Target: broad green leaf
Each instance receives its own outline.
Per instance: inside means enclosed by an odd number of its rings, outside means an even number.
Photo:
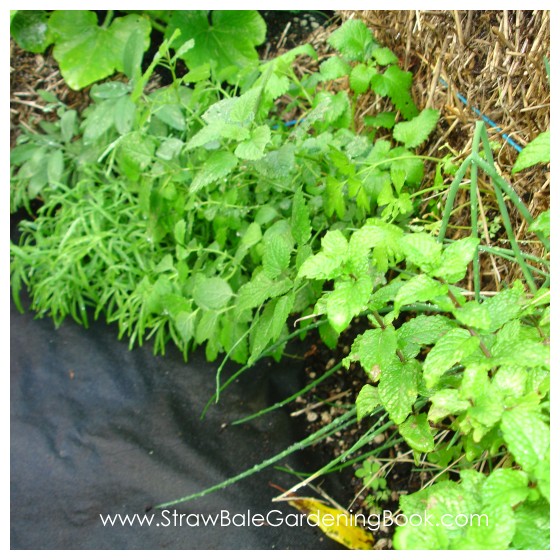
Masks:
[[[128,96],[123,96],[116,102],[114,110],[114,122],[116,130],[122,135],[129,133],[132,129],[136,112],[136,106]]]
[[[58,149],[51,153],[47,161],[47,174],[48,180],[50,185],[55,185],[60,182],[61,177],[64,170],[64,159],[62,150]]]
[[[309,256],[302,264],[298,272],[298,277],[303,277],[311,279],[331,279],[338,275],[338,270],[343,261],[343,255],[330,257],[319,251],[319,253]]]
[[[178,155],[184,147],[184,143],[180,139],[171,137],[166,139],[159,147],[156,152],[156,157],[162,160],[170,161]]]
[[[329,175],[327,178],[326,188],[324,196],[324,204],[325,214],[329,217],[336,213],[337,216],[342,219],[346,212],[345,200],[343,192],[343,182],[335,177]]]
[[[545,131],[540,134],[527,145],[520,153],[512,169],[512,173],[516,173],[539,163],[546,163],[550,162],[550,131]]]
[[[341,27],[332,33],[326,41],[345,58],[354,61],[358,60],[363,61],[368,51],[374,43],[373,35],[371,31],[364,22],[358,19],[350,19],[343,23]]]
[[[525,301],[523,297],[524,292],[521,284],[515,284],[512,288],[505,289],[484,301],[482,305],[487,311],[490,317],[491,324],[488,330],[492,333],[509,321],[519,316],[522,311],[522,306]]]
[[[414,450],[423,453],[431,452],[435,446],[434,439],[431,428],[428,421],[427,415],[425,413],[417,415],[410,415],[405,422],[399,425],[399,431],[409,446]]]
[[[467,525],[464,536],[455,543],[453,548],[465,550],[501,550],[508,549],[515,533],[516,525],[513,509],[508,505],[503,503],[494,503],[484,507],[478,512],[480,521],[479,523],[474,522]]]
[[[156,147],[152,136],[144,135],[140,132],[136,131],[124,137],[119,146],[119,154],[118,158],[120,164],[126,166],[128,173],[134,174],[138,174],[147,168],[151,164]]]
[[[295,159],[294,155],[295,149],[293,145],[289,143],[285,143],[280,149],[266,152],[264,156],[255,162],[256,169],[265,176],[276,179],[290,177],[294,171],[295,165]]]
[[[210,339],[215,336],[217,330],[219,314],[215,311],[211,310],[202,310],[201,317],[195,329],[195,340],[197,344],[201,344],[205,341]]]
[[[326,256],[334,258],[345,258],[348,250],[348,242],[340,230],[331,230],[326,233],[321,240],[322,251]]]
[[[391,129],[395,126],[396,114],[397,113],[390,111],[386,112],[382,112],[374,116],[364,116],[364,123],[369,126],[376,128],[382,128]]]
[[[448,318],[441,315],[430,316],[421,314],[403,324],[397,332],[399,342],[399,346],[409,343],[416,345],[428,345],[436,342],[448,331],[452,328],[453,324]]]
[[[526,368],[515,364],[516,365],[501,366],[492,378],[492,383],[501,394],[505,397],[510,396],[514,398],[520,398],[525,394],[528,383],[528,373]]]
[[[191,193],[195,193],[203,187],[215,181],[223,178],[230,174],[237,165],[238,159],[230,152],[219,151],[212,154],[204,163],[194,178],[190,186]]]
[[[375,412],[380,405],[380,401],[377,387],[367,384],[362,387],[356,399],[356,405],[357,419],[359,421]]]
[[[235,98],[228,116],[228,121],[242,124],[242,125],[246,126],[252,123],[256,117],[257,106],[261,93],[260,88],[254,87],[237,98]]]
[[[397,311],[403,306],[408,304],[433,300],[433,299],[446,294],[448,290],[447,286],[435,280],[424,274],[420,274],[407,281],[399,290],[395,298],[395,307]]]
[[[470,355],[478,349],[479,345],[478,339],[474,337],[465,329],[456,328],[451,330],[447,333],[437,342],[427,356],[423,367],[425,380],[428,388],[434,387],[445,372],[454,365]]]
[[[550,503],[550,449],[544,461],[540,462],[535,469],[534,473],[533,473],[537,481],[538,487],[543,497]]]
[[[547,237],[550,237],[550,210],[546,210],[540,214],[528,228],[529,231],[534,232],[541,233]]]
[[[125,40],[123,51],[122,70],[129,80],[136,80],[140,78],[142,71],[142,61],[146,45],[145,44],[145,38],[141,28],[137,28],[132,31]]]
[[[513,507],[526,500],[529,493],[529,482],[527,474],[522,471],[505,468],[499,468],[492,472],[486,479],[483,485],[481,495],[483,502],[487,505],[493,505],[506,504]]]
[[[371,82],[373,90],[378,94],[384,96],[388,96],[394,104],[396,109],[400,111],[404,118],[409,119],[417,115],[418,111],[410,94],[410,89],[412,81],[412,73],[401,70],[397,65],[392,65],[387,68],[384,73],[378,73],[373,76]]]
[[[453,310],[454,315],[458,321],[465,325],[482,331],[486,331],[490,328],[491,322],[487,309],[477,302],[471,301],[464,304],[459,308]]]
[[[367,66],[362,63],[358,63],[352,70],[349,77],[350,88],[357,94],[361,94],[366,92],[369,88],[371,79],[375,71],[372,67]]]
[[[416,360],[400,363],[397,358],[390,367],[387,367],[382,371],[378,387],[380,400],[385,407],[392,421],[397,424],[401,424],[411,412],[412,406],[417,399],[420,374],[420,364]]]
[[[449,481],[444,481],[435,484],[413,494],[403,495],[400,499],[400,506],[404,514],[410,519],[417,519],[413,522],[397,528],[394,537],[394,545],[396,549],[446,549],[455,548],[454,544],[464,532],[464,521],[480,511],[481,504],[476,494],[465,492],[462,485]]]
[[[274,280],[271,279],[262,271],[255,275],[251,281],[243,285],[239,290],[236,304],[237,312],[240,313],[247,309],[257,307],[266,301],[267,299],[276,297],[285,293],[293,286],[293,282],[288,279]]]
[[[391,180],[398,191],[405,185],[412,187],[419,187],[424,176],[424,165],[421,159],[404,147],[396,147],[389,152]]]
[[[87,116],[83,123],[84,129],[83,139],[85,144],[93,144],[114,125],[115,119],[114,111],[115,105],[115,100],[111,99],[108,99],[100,103],[95,104],[87,114]],[[137,132],[136,134],[141,134]]]
[[[238,70],[258,61],[258,54],[255,47],[264,42],[266,33],[266,24],[258,12],[253,10],[214,10],[210,14],[205,10],[178,10],[173,12],[166,30],[166,35],[170,36],[177,27],[181,32],[180,40],[194,39],[194,47],[182,55],[190,70],[212,61],[215,66],[211,70],[217,80],[229,79],[236,80],[230,69],[232,66]]]
[[[308,241],[311,235],[311,225],[309,213],[302,190],[300,187],[293,196],[292,203],[291,228],[293,237],[298,245],[303,245]]]
[[[290,263],[293,246],[289,239],[284,235],[271,235],[266,238],[264,243],[263,268],[266,275],[273,279],[277,277],[283,272],[288,269]]]
[[[441,260],[442,244],[438,242],[434,236],[424,232],[420,232],[407,235],[403,237],[403,247],[408,261],[417,266],[425,272],[429,272],[433,268],[434,264],[438,264]]]
[[[542,499],[537,502],[525,502],[515,509],[514,516],[515,516],[516,528],[512,543],[515,548],[519,550],[550,550],[550,507],[548,503]]]
[[[441,389],[431,396],[431,400],[432,404],[428,414],[428,418],[430,421],[437,422],[450,415],[455,415],[468,409],[471,405],[470,401],[461,397],[460,393],[455,389]]]
[[[393,137],[407,148],[414,148],[425,142],[436,126],[439,119],[439,111],[432,109],[424,109],[421,113],[407,122],[401,122],[395,125],[393,132]]]
[[[195,332],[195,318],[193,313],[181,312],[175,317],[174,323],[184,343],[188,343],[194,336]]]
[[[266,125],[262,125],[251,131],[249,139],[242,142],[238,145],[235,151],[235,155],[241,159],[252,160],[257,160],[263,157],[266,145],[270,142],[271,136],[270,128]]]
[[[380,272],[386,272],[390,264],[395,264],[404,258],[403,248],[402,243],[403,233],[402,229],[394,225],[385,223],[380,220],[377,222],[372,222],[367,224],[352,234],[349,244],[348,258],[355,264],[360,263],[363,258],[369,256],[369,250],[373,247],[373,263]]]
[[[65,111],[60,120],[61,134],[64,142],[70,142],[76,133],[77,113],[74,109]]]
[[[385,47],[380,47],[372,50],[371,54],[376,61],[379,65],[386,66],[390,64],[394,64],[398,62],[398,58],[389,48]]]
[[[346,61],[337,56],[333,56],[324,61],[320,66],[320,73],[322,78],[326,80],[334,80],[347,75],[351,72],[352,68]]]
[[[372,284],[370,277],[362,277],[355,280],[341,281],[337,283],[334,290],[328,294],[327,305],[327,317],[331,326],[339,333],[343,331],[350,323],[353,318],[361,313],[365,308],[371,294]]]
[[[455,283],[463,279],[466,274],[468,265],[473,259],[480,241],[476,238],[468,237],[452,242],[443,252],[440,265],[433,268],[431,274],[436,277],[440,277],[448,283]]]
[[[15,13],[11,19],[10,26],[10,34],[18,45],[23,50],[35,53],[43,53],[51,41],[48,25],[49,14],[45,11],[33,10],[20,10]]]
[[[396,334],[394,328],[387,328],[385,329],[371,329],[356,337],[353,343],[349,357],[353,361],[359,361],[366,373],[371,376],[374,369],[383,371],[386,367],[391,365],[394,361],[397,344]]]
[[[219,277],[211,278],[200,278],[195,284],[192,295],[196,304],[203,309],[212,310],[219,310],[224,308],[228,303],[233,295],[231,288],[227,281]]]
[[[513,409],[504,411],[501,422],[501,429],[509,450],[513,455],[516,461],[526,472],[531,473],[535,470],[540,462],[544,461],[550,447],[550,429],[540,418],[536,413],[518,407]]]
[[[131,34],[138,30],[144,35],[144,49],[148,49],[151,26],[147,18],[133,14],[128,15],[114,20],[108,29],[102,28],[97,25],[97,16],[94,12],[82,10],[57,10],[51,16],[49,22],[49,28],[53,36],[55,44],[53,55],[59,64],[61,73],[69,87],[77,90],[111,75],[116,71],[123,71],[124,51],[127,42]]]

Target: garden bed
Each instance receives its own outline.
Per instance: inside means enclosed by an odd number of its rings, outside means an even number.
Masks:
[[[285,458],[296,491],[317,493],[300,511],[322,501],[361,515],[416,513],[424,497],[440,507],[459,508],[447,497],[466,492],[468,506],[477,511],[497,510],[508,530],[446,534],[402,529],[396,535],[397,548],[445,548],[452,538],[456,547],[546,548],[547,473],[536,464],[547,461],[549,243],[548,238],[549,172],[544,155],[533,148],[549,127],[549,12],[343,11],[339,13],[262,11],[269,29],[265,40],[259,17],[251,15],[246,23],[261,38],[239,50],[233,65],[197,65],[202,56],[189,44],[179,58],[170,23],[192,30],[190,18],[151,16],[163,48],[153,42],[139,71],[129,64],[116,75],[75,91],[66,85],[50,52],[30,54],[11,42],[11,144],[14,152],[12,288],[16,305],[21,285],[30,289],[28,307],[61,323],[68,314],[85,324],[103,319],[118,324],[118,335],[161,353],[173,342],[187,358],[215,360],[216,391],[225,393],[240,374],[250,388],[251,366],[294,358],[303,372],[290,393],[258,394],[246,412],[221,399],[214,411],[224,409],[223,433],[263,422],[283,403],[301,445],[281,451],[268,438],[270,465],[306,446],[305,469]],[[394,524],[365,533],[323,530],[333,541],[322,539],[320,547],[393,548]],[[250,471],[225,474],[213,484],[218,492],[254,472],[263,480],[264,457],[252,456]],[[490,482],[517,484],[520,493],[504,506]],[[209,493],[204,482],[185,497],[161,496],[171,508]],[[131,15],[103,13],[104,28],[140,21]],[[521,523],[532,516],[540,531],[533,543]],[[526,440],[515,439],[520,418],[526,419]],[[227,20],[217,12],[215,25],[230,33]],[[165,70],[153,72],[150,57],[160,58]],[[522,349],[515,364],[508,343]],[[282,497],[297,507],[297,500],[281,487]],[[69,290],[52,289],[59,275]],[[205,390],[200,407],[216,399]],[[255,48],[264,65],[251,63]],[[40,147],[44,133],[55,139]],[[146,510],[159,505],[152,494]],[[128,55],[141,44],[131,40]]]

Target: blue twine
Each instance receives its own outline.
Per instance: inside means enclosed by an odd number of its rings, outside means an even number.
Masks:
[[[499,132],[503,131],[497,124],[488,117],[482,113],[479,109],[471,105],[472,111],[486,123]],[[520,146],[505,133],[501,135],[504,140],[519,152],[523,151],[521,146]],[[457,98],[466,106],[469,106],[468,101],[461,93],[456,93]],[[448,85],[444,79],[440,77],[439,80],[446,88]]]

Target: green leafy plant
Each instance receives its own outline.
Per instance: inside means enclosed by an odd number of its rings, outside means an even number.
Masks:
[[[82,115],[54,101],[59,120],[43,124],[41,133],[22,132],[11,157],[12,211],[40,199],[37,215],[20,223],[21,239],[11,245],[12,294],[18,306],[21,287],[29,289],[32,309],[60,323],[68,315],[87,325],[90,312],[116,324],[132,345],[153,338],[156,353],[172,340],[185,354],[202,345],[211,361],[220,355],[244,365],[224,383],[217,368],[217,394],[265,354],[280,359],[287,341],[316,327],[327,346],[336,346],[338,337],[359,316],[369,319],[369,327],[355,338],[343,366],[361,365],[369,378],[351,410],[340,410],[332,423],[278,455],[216,486],[161,505],[173,505],[230,485],[335,432],[367,420],[372,425],[358,441],[291,491],[342,465],[373,458],[355,456],[392,425],[420,467],[427,461],[440,472],[425,489],[401,499],[401,508],[408,516],[427,508],[432,514],[487,515],[493,522],[487,527],[398,527],[394,543],[401,548],[546,548],[549,493],[549,260],[524,252],[512,231],[506,196],[548,252],[551,216],[545,212],[535,220],[511,187],[496,170],[483,123],[475,128],[472,153],[457,167],[447,158],[427,158],[413,153],[432,133],[439,114],[431,110],[418,111],[410,95],[411,76],[398,68],[394,54],[378,45],[365,25],[350,20],[329,38],[336,53],[311,74],[297,75],[293,63],[299,56],[317,57],[308,44],[257,66],[237,58],[193,67],[184,77],[177,77],[176,62],[201,48],[216,54],[216,45],[172,32],[143,73],[140,65],[144,46],[138,35],[127,40],[121,62],[128,80],[92,86],[92,103]],[[477,173],[489,175],[511,250],[482,245],[478,237]],[[519,265],[523,278],[490,298],[481,292],[479,254],[485,250]],[[442,189],[445,172],[453,174],[440,222],[424,227],[410,224],[418,193]],[[445,239],[455,199],[470,169],[471,234],[461,239]],[[356,134],[354,107],[358,96],[370,91],[385,97],[395,110],[370,117],[374,133]],[[158,64],[171,71],[172,84],[148,93],[144,88]],[[437,164],[436,185],[421,190],[426,160]],[[333,91],[333,80],[347,79],[352,91]],[[375,129],[383,127],[391,133],[375,141]],[[472,292],[463,286],[468,272],[474,281]],[[298,330],[290,329],[291,316],[300,316]],[[284,123],[296,113],[298,124],[292,129]],[[227,90],[216,76],[238,86]]]
[[[236,80],[242,69],[246,72],[257,65],[258,57],[256,47],[265,41],[266,24],[257,11],[249,10],[226,11],[222,10],[205,11],[201,10],[177,11],[142,11],[114,17],[114,11],[108,11],[102,24],[98,25],[98,16],[94,11],[80,10],[57,10],[53,11],[21,10],[11,12],[11,35],[22,49],[41,54],[52,44],[54,58],[59,64],[61,74],[70,88],[78,90],[104,79],[119,71],[128,74],[125,59],[133,57],[132,65],[139,63],[137,58],[149,48],[152,28],[163,31],[166,38],[177,38],[176,30],[181,31],[181,39],[171,45],[178,50],[188,38],[195,40],[195,45],[187,51],[178,52],[178,57],[184,59],[190,70],[209,71],[217,81]]]
[[[129,337],[132,345],[154,336],[156,351],[162,351],[170,338],[186,353],[204,343],[209,360],[224,352],[236,362],[253,364],[273,342],[288,335],[287,320],[291,313],[305,313],[320,295],[315,285],[304,280],[297,268],[313,250],[314,239],[336,219],[355,225],[377,209],[384,216],[401,217],[407,189],[419,184],[423,175],[423,163],[412,152],[379,140],[373,148],[367,139],[346,129],[322,130],[326,122],[334,122],[331,97],[309,102],[310,84],[315,82],[317,97],[322,93],[312,75],[301,81],[293,72],[292,63],[297,56],[315,56],[313,49],[304,45],[260,66],[243,91],[235,96],[214,85],[208,73],[191,73],[146,96],[141,91],[158,63],[173,71],[177,58],[188,54],[197,44],[190,39],[172,53],[178,31],[163,44],[144,75],[138,69],[141,51],[123,54],[130,82],[108,82],[91,88],[92,104],[82,116],[60,105],[60,120],[45,127],[46,134],[22,135],[13,153],[12,209],[29,205],[29,199],[40,196],[44,202],[35,221],[22,223],[22,236],[12,264],[14,294],[23,283],[30,288],[34,307],[40,314],[50,314],[58,324],[68,314],[86,323],[85,306],[119,324],[121,335]],[[281,125],[283,117],[274,101],[281,95],[291,95],[306,119],[293,132]],[[115,223],[104,205],[118,199],[127,208]],[[117,248],[112,237],[128,238],[134,229],[139,243]],[[53,260],[53,251],[62,242],[76,241],[77,251],[64,251]],[[99,259],[93,258],[84,247],[98,246]],[[60,289],[69,275],[75,290]],[[114,283],[106,281],[108,270],[113,270]],[[82,221],[85,215],[91,215],[92,225]],[[97,197],[85,196],[90,188]],[[362,292],[372,286],[365,281]],[[393,191],[401,194],[392,201]]]
[[[391,493],[387,486],[387,479],[382,475],[381,466],[379,462],[371,458],[364,460],[361,467],[356,470],[355,475],[363,480],[364,489],[368,492],[364,502],[365,506],[371,511],[375,512],[379,510],[379,504],[387,501],[390,497]]]

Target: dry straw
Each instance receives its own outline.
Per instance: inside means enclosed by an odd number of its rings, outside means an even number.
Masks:
[[[399,11],[377,10],[372,11],[340,11],[342,19],[359,18],[366,22],[379,42],[391,48],[399,57],[403,68],[413,73],[413,94],[419,108],[432,107],[440,110],[442,116],[438,130],[424,148],[425,153],[436,156],[444,146],[458,156],[466,156],[470,151],[475,121],[481,119],[476,109],[503,130],[489,128],[491,139],[499,141],[501,146],[496,158],[500,173],[511,183],[534,216],[550,207],[550,174],[546,166],[537,166],[514,176],[510,173],[518,153],[513,143],[521,148],[550,126],[550,92],[547,65],[550,55],[550,12],[507,10],[499,11]],[[482,273],[487,276],[487,289],[499,289],[500,284],[519,276],[518,268],[494,258],[487,261]],[[494,238],[490,239],[491,221],[498,213],[497,206],[483,182],[479,202],[487,219],[482,224],[482,234],[491,245],[506,246],[504,232],[498,232]],[[511,215],[517,238],[526,245],[524,250],[543,256],[542,249],[526,231],[526,224],[512,208]],[[454,220],[455,234],[458,238],[469,221],[468,208],[463,212],[457,212]],[[361,114],[377,113],[376,98],[372,95],[360,106]],[[503,140],[503,135],[510,137],[510,143]],[[459,97],[468,100],[467,106]],[[466,202],[466,197],[459,204]]]

